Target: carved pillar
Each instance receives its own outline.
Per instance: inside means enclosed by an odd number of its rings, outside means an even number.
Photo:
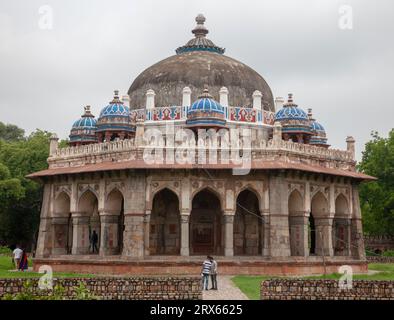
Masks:
[[[182,212],[181,217],[181,245],[180,254],[183,256],[189,256],[189,229],[190,213],[188,212]]]
[[[43,200],[41,209],[39,231],[38,238],[37,240],[36,257],[45,257],[49,256],[51,252],[52,240],[51,223],[50,212],[49,208],[51,199],[51,184],[48,183],[44,185],[43,196]]]
[[[149,256],[150,254],[150,227],[151,211],[147,210],[145,215],[144,218],[144,252],[145,256]]]
[[[144,243],[144,219],[145,213],[125,213],[125,221],[124,242],[123,255],[128,256],[139,258],[143,257],[145,252]]]
[[[66,217],[53,217],[51,222],[53,234],[52,235],[53,242],[52,249],[52,254],[55,255],[60,255],[67,254],[68,236],[68,218]]]
[[[283,199],[288,199],[288,188],[284,174],[270,176],[269,183],[270,207],[270,255],[273,257],[286,257],[290,256],[289,232],[288,203]]]
[[[332,230],[333,218],[315,218],[316,238],[316,254],[322,256],[323,254],[326,256],[333,256],[332,234]]]
[[[235,213],[232,211],[230,212],[226,211],[223,216],[224,220],[224,255],[227,256],[233,256],[234,254],[234,227],[233,229],[234,223],[234,217]]]
[[[101,213],[100,216],[101,227],[100,230],[101,234],[100,249],[99,251],[101,256],[114,255],[119,253],[118,234],[119,230],[119,217],[120,216],[106,213]]]
[[[352,256],[359,259],[364,260],[366,259],[365,252],[363,233],[362,226],[361,214],[361,210],[359,200],[358,185],[353,184],[352,189],[353,215],[351,221],[351,250]]]
[[[73,241],[72,254],[76,255],[81,254],[89,254],[89,248],[90,244],[89,235],[89,217],[83,215],[79,213],[72,213],[73,227]]]
[[[270,221],[269,212],[267,211],[268,212],[264,211],[262,215],[261,224],[261,242],[262,256],[269,256],[270,252],[269,253],[270,243]]]

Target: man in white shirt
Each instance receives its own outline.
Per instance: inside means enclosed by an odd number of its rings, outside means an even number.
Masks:
[[[23,252],[19,247],[20,246],[16,246],[16,248],[13,252],[13,256],[15,264],[16,270],[19,270],[19,266],[20,262]]]

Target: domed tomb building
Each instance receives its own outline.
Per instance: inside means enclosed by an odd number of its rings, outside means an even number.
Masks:
[[[286,102],[280,97],[274,99],[270,87],[261,75],[246,65],[225,55],[225,50],[207,38],[208,32],[203,15],[198,14],[192,40],[175,50],[176,54],[157,63],[143,71],[132,83],[127,93],[122,95],[117,91],[109,104],[93,107],[99,116],[95,119],[89,107],[85,107],[85,113],[70,128],[70,146],[60,149],[56,134],[50,140],[49,169],[30,174],[29,178],[41,181],[44,186],[42,210],[34,268],[38,269],[42,265],[51,265],[55,271],[100,272],[148,274],[199,274],[202,257],[209,254],[217,257],[223,274],[302,274],[334,272],[342,265],[351,265],[354,272],[366,272],[367,268],[363,240],[358,188],[359,182],[375,179],[355,170],[355,139],[347,137],[345,150],[332,149],[327,142],[329,134],[303,107],[296,104],[291,93]],[[92,249],[91,237],[94,231],[98,234],[98,252]]]

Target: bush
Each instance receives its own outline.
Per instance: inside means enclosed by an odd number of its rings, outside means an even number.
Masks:
[[[5,246],[0,246],[0,255],[10,255],[12,252],[13,251],[9,248]]]
[[[394,257],[394,250],[388,250],[383,252],[383,256],[388,257]]]
[[[3,296],[0,300],[66,300],[70,299],[83,300],[98,300],[98,297],[94,296],[85,286],[81,281],[79,284],[79,286],[74,288],[74,295],[70,297],[67,297],[65,288],[58,283],[52,290],[48,291],[43,291],[40,295],[39,291],[35,291],[31,282],[28,280],[23,284],[23,288],[20,293],[12,294],[7,294]]]

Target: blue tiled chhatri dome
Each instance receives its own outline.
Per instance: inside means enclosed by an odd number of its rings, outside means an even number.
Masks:
[[[71,145],[79,145],[97,142],[96,133],[96,124],[97,124],[96,120],[92,114],[90,110],[90,106],[86,106],[84,109],[84,113],[81,118],[74,122],[69,136]]]
[[[225,125],[225,116],[224,107],[217,102],[213,98],[209,93],[207,88],[205,88],[203,94],[198,97],[198,100],[195,101],[188,110],[187,115],[187,125],[197,127],[216,127],[214,126],[221,127]]]
[[[103,108],[98,119],[97,124],[97,132],[99,133],[118,132],[122,132],[122,134],[126,134],[129,132],[135,132],[135,127],[131,126],[130,115],[130,111],[128,107],[123,104],[118,95],[118,91],[116,89],[113,100],[107,106]]]
[[[308,117],[310,121],[310,124],[311,130],[313,134],[310,140],[310,144],[313,145],[324,147],[330,147],[328,146],[327,141],[326,132],[323,126],[314,119],[312,115],[312,109],[308,109]]]
[[[288,96],[288,101],[284,104],[282,109],[278,110],[275,115],[275,121],[280,123],[282,126],[282,132],[285,140],[291,140],[296,141],[301,143],[306,142],[307,144],[312,134],[309,119],[305,111],[298,107],[298,105],[293,102],[293,95],[290,93]]]

